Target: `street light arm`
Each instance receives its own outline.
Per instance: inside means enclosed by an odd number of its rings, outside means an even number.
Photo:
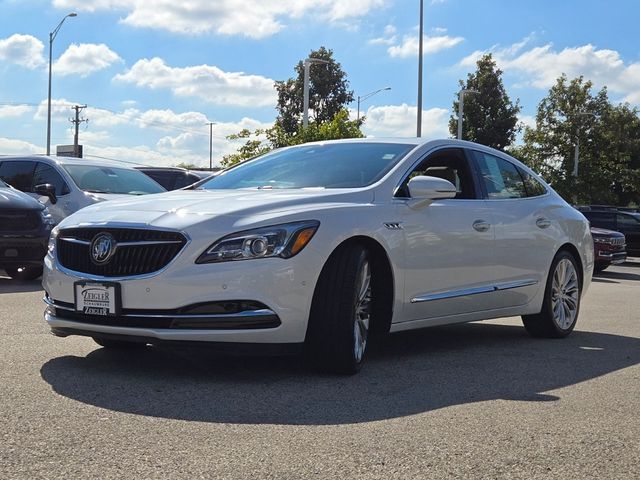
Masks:
[[[374,91],[361,96],[359,96],[360,101],[362,102],[375,95],[380,92],[384,91],[391,90],[391,87],[385,87]]]
[[[64,17],[63,18],[52,32],[50,32],[50,43],[52,43],[56,37],[65,20],[69,17],[73,17],[77,16],[77,14],[73,12],[68,14]]]

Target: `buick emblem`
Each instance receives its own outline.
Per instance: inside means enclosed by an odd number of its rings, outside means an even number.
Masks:
[[[105,232],[101,232],[94,237],[90,246],[90,255],[91,259],[95,264],[100,265],[107,263],[115,253],[117,246],[115,238],[109,233]]]

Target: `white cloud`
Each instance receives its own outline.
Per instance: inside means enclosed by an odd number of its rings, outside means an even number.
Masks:
[[[400,105],[372,106],[365,112],[366,120],[363,126],[363,131],[367,136],[382,137],[416,137],[417,107],[402,104]],[[426,138],[443,138],[449,136],[448,128],[449,110],[441,108],[431,108],[422,112],[422,136]]]
[[[14,34],[5,39],[0,39],[0,60],[4,60],[13,63],[32,69],[38,68],[46,62],[43,56],[44,44],[40,40],[30,35]]]
[[[0,137],[0,151],[4,154],[8,155],[25,154],[36,154],[44,152],[44,147],[39,147],[31,143],[24,141],[15,139],[5,138]]]
[[[332,23],[340,23],[367,15],[370,11],[383,7],[389,0],[351,0],[347,2],[343,0],[264,0],[253,2],[248,6],[246,0],[228,0],[222,1],[200,0],[191,0],[187,2],[177,2],[173,0],[156,0],[152,2],[145,0],[53,0],[53,5],[61,9],[93,12],[101,10],[125,11],[125,16],[122,21],[131,26],[166,30],[177,33],[194,35],[209,33],[215,33],[223,35],[240,35],[258,39],[272,35],[283,29],[287,20],[299,18],[306,15],[325,20]]]
[[[392,45],[396,43],[397,39],[396,34],[397,30],[395,26],[391,25],[386,25],[384,31],[383,36],[369,40],[368,44],[369,43],[374,45],[378,44],[385,45]]]
[[[559,76],[564,73],[571,79],[581,75],[594,82],[596,87],[607,86],[610,91],[622,95],[624,100],[636,104],[640,103],[640,62],[626,64],[617,50],[599,49],[591,44],[575,47],[568,47],[558,51],[553,49],[552,44],[535,47],[523,52],[526,40],[505,48],[494,47],[487,51],[476,51],[461,60],[460,65],[466,67],[472,67],[481,55],[491,52],[498,65],[504,71],[522,76],[522,85],[543,89],[551,87]]]
[[[0,118],[18,117],[30,112],[34,109],[30,106],[26,105],[0,105]]]
[[[175,95],[196,97],[213,104],[251,107],[274,106],[277,98],[273,80],[259,75],[249,75],[242,72],[226,72],[215,66],[206,65],[183,67],[170,67],[161,59],[156,57],[152,59],[142,59],[135,63],[131,69],[125,73],[115,76],[116,80],[154,89],[166,88],[171,90]]]
[[[71,107],[77,104],[64,99],[51,99],[51,111],[52,121],[59,120],[68,121],[68,117],[70,117],[72,111]],[[34,115],[34,119],[39,120],[46,120],[47,116],[47,101],[45,98],[38,106]]]
[[[83,77],[95,72],[109,67],[116,62],[122,62],[121,58],[104,44],[72,44],[68,48],[53,65],[53,71],[58,75],[73,75],[77,74]]]
[[[437,35],[433,36],[423,36],[423,54],[434,54],[440,51],[448,49],[453,47],[464,41],[464,37],[454,37],[447,35]],[[418,56],[419,48],[419,36],[415,35],[404,35],[401,43],[389,47],[387,51],[391,57],[405,58]]]

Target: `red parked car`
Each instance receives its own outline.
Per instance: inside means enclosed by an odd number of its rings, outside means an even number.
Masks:
[[[627,259],[626,246],[626,242],[625,235],[619,232],[600,228],[591,227],[591,232],[594,242],[595,264],[594,273],[601,272],[611,265],[623,263]]]

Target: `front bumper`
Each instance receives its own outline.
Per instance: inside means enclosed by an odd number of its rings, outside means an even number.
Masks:
[[[618,252],[607,251],[601,250],[596,250],[595,262],[601,264],[608,264],[606,265],[615,264],[620,264],[625,262],[627,257],[626,251]]]
[[[70,271],[60,266],[49,254],[45,259],[43,286],[46,292],[47,309],[44,316],[53,333],[60,336],[74,335],[103,336],[144,339],[145,343],[182,342],[265,344],[300,344],[304,341],[313,291],[322,262],[312,250],[306,250],[288,260],[276,258],[198,265],[179,257],[165,269],[150,275],[115,278],[97,278],[90,275]],[[74,283],[87,280],[116,282],[120,284],[122,309],[118,317],[103,317],[75,312]],[[208,311],[188,314],[193,306],[245,301],[265,307],[230,314]]]
[[[0,236],[0,266],[13,266],[17,267],[29,265],[42,265],[46,252],[49,235],[48,229],[47,232],[37,236]]]

